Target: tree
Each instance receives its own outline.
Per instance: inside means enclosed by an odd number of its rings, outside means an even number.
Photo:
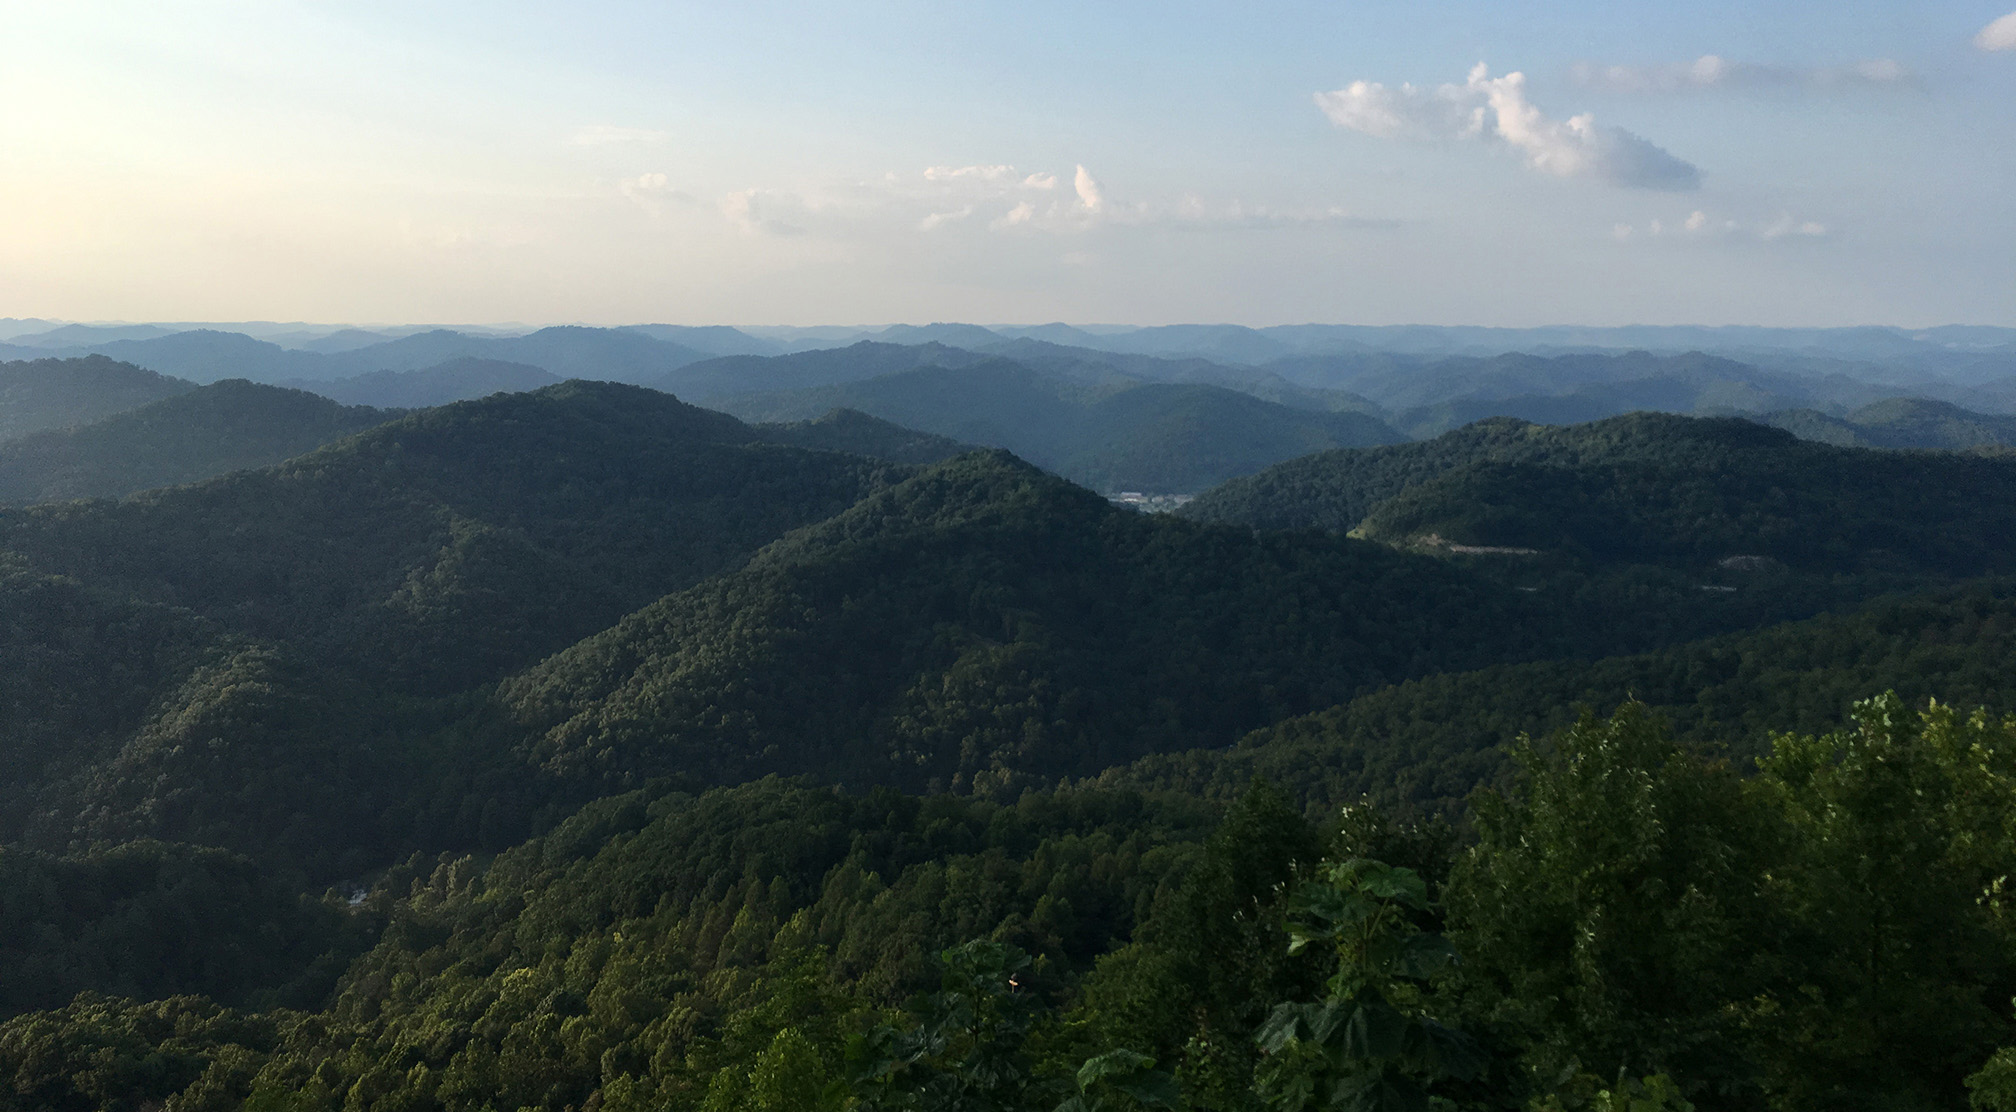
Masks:
[[[1256,1039],[1269,1058],[1256,1077],[1256,1090],[1267,1106],[1286,1112],[1323,1108],[1359,1112],[1425,1112],[1438,1086],[1483,1077],[1487,1056],[1472,1038],[1429,1015],[1424,983],[1455,960],[1455,951],[1442,936],[1419,929],[1411,916],[1430,910],[1425,884],[1414,871],[1356,857],[1326,865],[1320,880],[1304,883],[1293,902],[1299,920],[1291,926],[1291,953],[1317,942],[1334,946],[1338,965],[1323,1001],[1277,1004]]]

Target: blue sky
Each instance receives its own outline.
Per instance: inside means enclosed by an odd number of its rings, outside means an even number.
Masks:
[[[626,323],[1121,322],[2016,324],[2016,23],[2011,2],[1696,4],[1003,3],[746,4],[0,3],[7,32],[0,101],[0,316],[120,319]]]

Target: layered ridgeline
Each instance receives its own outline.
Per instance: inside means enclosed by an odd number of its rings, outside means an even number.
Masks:
[[[1186,493],[1324,448],[1395,443],[1403,438],[1375,417],[1359,412],[1332,412],[1290,407],[1218,385],[1145,382],[1106,373],[1096,381],[1037,370],[1010,360],[992,359],[948,365],[919,365],[874,377],[822,386],[715,396],[707,403],[751,420],[794,420],[842,406],[966,442],[1005,448],[1043,467],[1098,490]],[[789,368],[815,364],[809,355],[764,361]],[[861,363],[878,363],[890,353],[847,351]],[[693,368],[668,380],[678,384]]]
[[[0,444],[0,503],[21,503],[94,497],[119,497],[136,491],[193,482],[233,471],[268,466],[394,418],[396,413],[365,407],[347,407],[304,392],[229,380],[194,389],[76,428],[39,432]]]
[[[383,370],[328,382],[302,382],[294,385],[345,404],[400,408],[424,408],[485,397],[495,393],[533,391],[562,381],[562,377],[532,365],[463,355],[424,369],[403,371]]]
[[[1949,403],[1919,398],[1890,398],[1837,416],[1812,410],[1795,410],[1771,413],[1762,420],[1807,439],[1844,446],[1961,451],[2016,446],[2016,417],[1974,412]]]
[[[926,460],[954,448],[857,414],[762,429],[637,388],[574,383],[412,415],[277,467],[112,502],[39,507],[0,516],[0,546],[14,553],[5,598],[18,696],[6,705],[11,776],[0,802],[8,835],[58,847],[75,838],[157,837],[230,846],[334,878],[424,847],[501,846],[591,797],[663,775],[724,784],[776,771],[917,788],[1004,789],[1209,745],[1405,681],[1512,661],[1606,656],[1806,615],[1900,585],[1998,572],[2009,554],[1991,541],[2010,496],[1998,462],[1826,449],[1744,423],[1644,417],[1561,431],[1497,422],[1442,441],[1336,456],[1402,489],[1387,545],[1139,517],[1002,454],[967,456],[918,472],[832,447]],[[1479,548],[1532,534],[1461,533],[1458,528],[1585,529],[1565,562],[1488,552],[1450,563],[1417,527],[1427,505],[1444,539]],[[1462,460],[1466,443],[1525,445],[1540,475],[1524,485]],[[1734,474],[1739,499],[1705,503],[1698,485]],[[1916,529],[1870,548],[1871,529],[1909,519]],[[1404,487],[1424,459],[1446,465],[1438,478]]]
[[[1508,552],[1452,553],[1406,526],[1374,540],[1135,515],[1002,452],[974,452],[855,413],[759,428],[634,387],[575,383],[412,414],[271,468],[121,500],[10,509],[0,517],[0,884],[0,1011],[54,1007],[0,1023],[0,1108],[575,1109],[902,1107],[1104,1107],[1293,1108],[1308,1087],[1362,1077],[1471,1108],[1600,1107],[1597,1089],[1743,1109],[1960,1108],[1962,1081],[2016,1036],[2007,1007],[2016,943],[1991,886],[2016,848],[2016,726],[1878,703],[1846,734],[1770,740],[1763,730],[1839,727],[1853,697],[1886,687],[2002,708],[2016,612],[1999,584],[1926,593],[1804,623],[1675,646],[1680,630],[1740,626],[1872,589],[1996,571],[2006,555],[1965,546],[2007,515],[1993,462],[1826,449],[1738,423],[1643,418],[1563,431],[1496,422],[1477,441],[1548,440],[1540,455],[1469,459],[1443,442],[1384,449],[1366,475],[1407,475],[1350,526],[1412,492],[1454,522],[1541,522],[1547,509],[1487,483],[1434,488],[1479,467],[1530,466],[1598,501],[1636,548],[1571,552],[1534,584],[1507,581]],[[1361,795],[1425,811],[1495,779],[1515,794],[1477,812],[1475,849],[1355,807],[1319,828],[1302,815]],[[1559,735],[1509,778],[1499,744],[1635,694],[1654,704]],[[1935,539],[1871,560],[1855,499],[1897,508]],[[1741,757],[1770,752],[1750,780],[1663,735],[1654,716]],[[1435,1055],[1387,1054],[1331,1020],[1351,1010],[1387,1036],[1434,1038]],[[1384,932],[1362,947],[1323,941],[1340,915]],[[1777,476],[1779,490],[1712,484],[1746,469]],[[1425,982],[1434,965],[1444,927],[1465,959]],[[1350,864],[1367,856],[1419,868],[1426,882]],[[1792,521],[1812,549],[1762,552]],[[1253,772],[1284,781],[1225,806]],[[1759,562],[1718,567],[1731,538]]]
[[[0,442],[47,429],[59,429],[80,425],[188,391],[194,384],[100,356],[76,359],[38,359],[0,364]]]
[[[764,446],[689,445],[681,489],[580,504],[595,463],[538,456],[532,423],[496,427],[528,470],[514,502],[551,498],[552,535],[486,519],[481,482],[446,488],[454,462],[495,478],[500,459],[474,460],[471,430],[426,456],[423,414],[274,470],[122,503],[26,513],[7,536],[37,564],[205,614],[129,605],[192,626],[192,651],[129,682],[151,695],[91,709],[94,742],[51,756],[10,785],[10,827],[40,843],[141,835],[226,845],[332,876],[425,847],[502,844],[586,799],[660,775],[725,784],[778,771],[849,783],[995,789],[1091,771],[1147,753],[1212,744],[1404,678],[1544,653],[1570,636],[1571,620],[1428,559],[1331,537],[1271,538],[1133,514],[1004,455],[967,455],[904,479],[861,457]],[[807,505],[818,479],[853,508],[769,547],[745,566],[654,602],[485,693],[458,695],[623,612],[622,590],[658,593],[732,552],[691,546],[688,529],[723,547],[730,526],[753,538]],[[263,581],[302,563],[315,534],[263,536],[250,526],[282,511],[256,494],[263,483],[336,529],[340,510],[370,514],[376,545],[350,540],[303,576]],[[388,457],[429,475],[403,509],[355,485],[360,469],[379,474]],[[763,494],[768,517],[714,518],[706,486],[734,480],[744,513]],[[208,524],[232,520],[228,559],[176,518],[190,504]],[[437,412],[443,422],[567,399],[535,396]],[[152,551],[104,553],[136,521]],[[605,451],[644,454],[611,434],[608,421],[594,430]]]
[[[2016,461],[1931,453],[1898,454],[1804,442],[1786,432],[1735,419],[1695,419],[1639,414],[1581,426],[1551,427],[1504,419],[1482,422],[1423,443],[1310,456],[1207,492],[1183,511],[1195,519],[1270,529],[1314,528],[1341,530],[1403,546],[1432,550],[1497,549],[1496,555],[1552,555],[1600,565],[1646,564],[1734,574],[1767,573],[1780,566],[1804,573],[1964,576],[2008,573],[2015,559],[2000,541],[2016,508]]]
[[[1431,437],[1488,417],[1511,417],[1547,424],[1574,424],[1645,410],[1691,415],[1762,414],[1785,408],[1859,406],[1899,391],[1840,376],[1804,375],[1765,370],[1737,360],[1693,352],[1665,355],[1634,351],[1559,355],[1517,353],[1429,358],[1385,353],[1294,357],[1267,364],[1267,369],[1301,385],[1352,392],[1380,405],[1395,426],[1415,437]]]
[[[13,697],[0,706],[12,775],[0,789],[8,838],[31,835],[59,847],[71,838],[152,834],[316,860],[317,871],[348,869],[435,837],[422,831],[482,826],[484,801],[452,740],[425,742],[457,710],[424,701],[494,680],[605,626],[644,603],[731,566],[791,528],[829,517],[903,474],[882,460],[781,444],[799,431],[766,432],[639,388],[578,383],[418,413],[278,466],[125,499],[32,507],[0,515],[0,549],[10,550],[1,648]],[[414,814],[415,796],[446,813]]]
[[[441,328],[397,337],[362,337],[362,344],[336,343],[319,350],[287,347],[237,332],[208,328],[189,329],[164,335],[123,337],[51,350],[51,355],[101,355],[202,384],[234,377],[272,384],[333,381],[388,371],[418,371],[463,358],[531,365],[563,379],[577,377],[634,382],[652,380],[679,366],[709,358],[714,354],[632,330],[557,326],[518,336],[476,335]]]
[[[499,703],[530,734],[524,757],[545,775],[612,787],[678,771],[730,783],[777,771],[843,781],[957,789],[1008,785],[1104,766],[1137,754],[1232,739],[1244,728],[1467,659],[1544,652],[1565,630],[1518,595],[1481,587],[1437,562],[1327,537],[1269,538],[1130,513],[1003,454],[977,454],[936,466],[772,547],[734,573],[653,604],[501,685]]]

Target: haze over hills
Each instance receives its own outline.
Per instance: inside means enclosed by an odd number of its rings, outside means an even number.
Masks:
[[[115,498],[137,491],[192,482],[233,471],[268,466],[394,418],[398,413],[365,407],[346,407],[311,394],[232,379],[200,387],[79,427],[34,433],[0,444],[0,502],[23,503],[82,498]]]
[[[536,390],[563,380],[549,371],[529,365],[465,356],[450,359],[419,370],[399,371],[388,370],[332,381],[299,383],[299,387],[347,405],[370,405],[391,408],[424,408],[484,397],[494,393]]]
[[[101,357],[76,360],[43,359],[0,364],[0,442],[42,430],[71,427],[194,389],[194,384]]]
[[[1919,398],[1888,398],[1838,416],[1807,410],[1789,410],[1766,415],[1763,420],[1806,439],[1845,446],[1915,449],[1962,450],[2016,445],[2016,417],[1977,413],[1946,403]]]
[[[791,420],[837,407],[857,409],[901,424],[976,444],[1007,448],[1035,463],[1095,489],[1187,493],[1288,458],[1329,447],[1397,442],[1401,437],[1377,419],[1360,413],[1321,413],[1289,408],[1216,386],[1118,382],[1092,387],[1002,359],[968,365],[927,367],[841,385],[714,399],[714,405],[750,420]]]

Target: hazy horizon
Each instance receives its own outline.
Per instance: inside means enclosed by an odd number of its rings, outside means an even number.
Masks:
[[[1376,8],[1282,2],[1245,5],[749,5],[444,5],[195,3],[168,10],[2,0],[13,50],[0,82],[0,317],[84,321],[449,321],[783,325],[807,321],[1083,321],[1575,326],[2016,326],[2016,15],[2005,0],[1750,6],[1718,1],[1640,12],[1584,4],[1525,9],[1478,3]]]

